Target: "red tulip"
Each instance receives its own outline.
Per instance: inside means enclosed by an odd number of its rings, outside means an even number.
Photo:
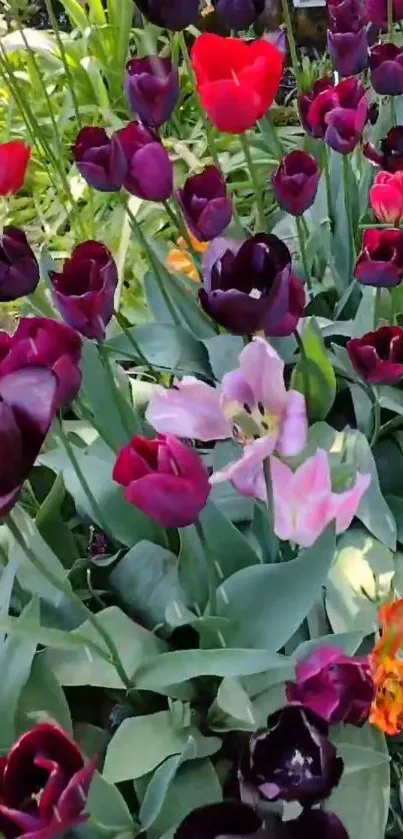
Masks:
[[[241,133],[252,127],[258,119],[262,118],[272,103],[280,82],[282,74],[283,58],[281,53],[274,45],[263,39],[248,43],[240,39],[222,37],[214,34],[204,33],[195,41],[192,51],[192,63],[202,104],[213,124],[221,131],[232,133]]]
[[[15,140],[7,143],[0,144],[0,196],[4,196],[18,192],[23,185],[26,171],[31,152],[29,147],[19,140]]]
[[[379,220],[384,223],[393,224],[399,223],[403,218],[403,171],[392,173],[381,171],[377,175],[369,194],[370,202],[372,209]]]

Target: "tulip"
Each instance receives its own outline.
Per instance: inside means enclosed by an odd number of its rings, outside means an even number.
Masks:
[[[0,144],[0,196],[5,196],[18,192],[22,187],[24,182],[26,171],[30,157],[31,151],[21,140],[16,140]]]
[[[2,834],[5,838],[24,837],[31,839],[52,839],[66,833],[74,826],[86,821],[89,817],[83,811],[95,769],[94,760],[85,764],[81,751],[65,732],[55,724],[43,722],[21,736],[2,760],[2,775],[0,785],[0,821]]]
[[[322,138],[323,134],[322,125],[318,124],[317,126],[313,125],[308,121],[308,117],[311,106],[316,99],[323,93],[327,91],[331,91],[333,96],[334,85],[331,74],[317,80],[313,85],[310,90],[306,90],[299,94],[298,101],[298,107],[301,123],[306,133],[310,134],[315,137]]]
[[[330,467],[327,452],[322,449],[317,449],[316,453],[305,461],[293,472],[291,468],[273,456],[271,460],[271,476],[273,487],[274,511],[274,528],[277,536],[282,540],[288,540],[305,547],[311,546],[330,522],[335,519],[336,533],[340,533],[348,528],[356,513],[362,498],[371,483],[371,474],[358,472],[353,486],[342,493],[332,493]]]
[[[158,26],[174,31],[178,31],[184,29],[192,24],[196,24],[198,19],[199,0],[168,0],[136,0],[136,4],[144,16],[152,23]]]
[[[366,20],[386,31],[388,28],[388,9],[387,4],[388,0],[365,0],[364,7],[364,12]],[[392,5],[393,21],[396,22],[403,19],[403,0],[392,0]]]
[[[246,30],[251,26],[264,11],[265,0],[213,0],[213,5],[217,13],[220,17],[227,25],[231,30]]]
[[[118,281],[117,267],[109,250],[101,243],[94,241],[88,241],[75,247],[69,259],[65,262],[61,273],[50,272],[50,279],[53,286],[53,291],[55,302],[65,322],[86,337],[91,339],[102,340],[105,336],[105,329],[113,314],[114,308],[114,295]]]
[[[274,100],[282,76],[283,58],[281,53],[274,45],[263,39],[249,43],[236,38],[224,38],[214,34],[204,33],[195,40],[191,56],[201,102],[212,123],[221,131],[232,133],[242,133],[253,126],[257,120],[263,117]]]
[[[126,158],[116,134],[109,138],[105,130],[100,127],[83,127],[79,133],[72,151],[78,169],[89,185],[100,191],[109,192],[118,191],[122,186],[127,170]]]
[[[327,44],[334,69],[343,77],[351,76],[359,73],[366,69],[368,62],[368,41],[366,29],[363,25],[357,32],[333,32],[329,30],[327,34]]]
[[[363,148],[363,154],[373,164],[379,166],[385,171],[392,173],[399,171],[403,171],[403,126],[396,126],[391,128],[385,138],[382,139],[380,145],[380,151],[377,150],[373,143],[367,142]]]
[[[370,723],[389,736],[395,736],[402,733],[403,729],[403,659],[386,656],[374,664],[373,678],[376,688],[376,692],[369,719]]]
[[[394,229],[381,229],[371,228],[364,231],[362,250],[358,257],[355,267],[354,275],[361,284],[379,287],[392,287],[400,284],[403,278],[403,230]]]
[[[12,301],[33,293],[38,285],[40,276],[38,263],[23,231],[15,227],[5,227],[2,234],[0,232],[0,302]]]
[[[200,807],[192,811],[181,823],[177,829],[174,839],[217,839],[221,837],[225,839],[237,839],[237,837],[247,837],[255,839],[320,839],[348,839],[348,834],[336,815],[322,810],[306,810],[297,818],[293,820],[282,821],[280,816],[273,813],[265,814],[264,826],[252,808],[246,804],[235,800],[225,800],[221,802]]]
[[[287,701],[300,703],[311,709],[330,724],[338,724],[342,723],[361,726],[367,721],[374,695],[374,686],[370,671],[370,665],[367,658],[351,658],[335,648],[322,646],[308,657],[296,664],[296,681],[286,683]]]
[[[215,166],[208,166],[201,173],[189,177],[186,181],[183,188],[178,190],[178,197],[187,225],[190,230],[199,241],[208,241],[220,235],[230,222],[232,215],[232,200],[228,197],[225,179],[219,169]]]
[[[156,201],[164,201],[171,195],[173,188],[173,167],[167,152],[157,135],[138,122],[133,121],[115,133],[123,147],[128,169],[123,184],[128,192],[145,200]]]
[[[205,311],[218,323],[234,334],[243,335],[262,330],[268,335],[277,336],[290,334],[295,329],[304,307],[305,298],[302,286],[291,270],[291,255],[285,244],[275,235],[262,233],[251,237],[243,242],[221,238],[215,239],[203,256],[203,287],[199,292],[199,300]]]
[[[127,501],[140,509],[164,528],[183,527],[194,523],[207,501],[210,490],[208,474],[199,456],[193,451],[174,437],[169,435],[159,435],[152,440],[139,436],[133,437],[130,443],[120,451],[113,470],[113,479],[125,488],[124,494]]]
[[[274,802],[279,800],[285,802],[298,802],[304,807],[309,807],[326,799],[339,782],[343,771],[343,761],[337,754],[336,748],[328,739],[328,724],[310,709],[298,704],[294,704],[283,708],[268,717],[267,728],[256,732],[251,736],[248,749],[241,762],[239,772],[242,799],[246,801]]]
[[[273,176],[272,181],[275,196],[280,208],[294,216],[300,216],[313,204],[316,195],[320,177],[320,170],[314,157],[303,151],[293,151],[285,156]]]
[[[315,137],[324,139],[327,144],[336,151],[342,154],[348,154],[353,150],[359,141],[367,119],[368,103],[362,83],[354,78],[343,79],[338,85],[331,85],[326,77],[318,81],[310,94],[301,94],[299,98],[299,107],[303,124],[307,131]]]
[[[392,43],[385,43],[377,45],[371,49],[369,59],[369,65],[371,73],[371,83],[374,89],[378,94],[385,95],[399,95],[403,93],[403,48],[398,47]]]
[[[376,175],[374,183],[369,192],[369,200],[372,208],[379,221],[390,224],[398,224],[403,218],[403,171],[399,171],[392,173],[381,171]]]
[[[31,367],[0,376],[0,452],[1,456],[0,481],[0,517],[2,518],[12,509],[18,498],[23,484],[36,460],[49,429],[56,410],[57,379],[53,372],[41,367]],[[1,823],[1,805],[0,807],[0,825]],[[1,830],[4,835],[3,824]]]
[[[130,107],[133,115],[137,115],[145,125],[157,128],[170,119],[172,113],[179,98],[180,93],[178,71],[173,65],[170,58],[162,58],[156,55],[142,58],[132,59],[127,63],[126,92]]]
[[[403,328],[398,326],[385,326],[379,328],[375,331],[367,333],[360,338],[352,339],[347,342],[347,350],[351,361],[355,369],[364,381],[371,385],[386,384],[394,384],[400,380],[403,375]]]
[[[38,366],[49,368],[55,375],[57,380],[56,409],[60,408],[75,398],[80,388],[81,382],[81,372],[79,366],[81,355],[81,340],[78,334],[68,326],[52,319],[43,317],[21,317],[16,330],[12,336],[0,331],[0,376],[4,376],[17,370],[32,366]]]

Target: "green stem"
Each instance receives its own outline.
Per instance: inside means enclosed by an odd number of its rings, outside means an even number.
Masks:
[[[217,611],[217,602],[216,598],[217,582],[217,577],[211,550],[206,538],[204,531],[199,519],[195,523],[196,530],[202,547],[208,578],[209,594],[209,611],[210,615],[215,615]]]
[[[355,239],[353,225],[353,219],[351,210],[350,191],[350,163],[347,155],[342,155],[343,159],[343,177],[344,199],[346,213],[348,224],[348,229],[350,242],[351,256],[351,265],[353,266],[356,254],[355,249]]]
[[[308,371],[307,365],[307,361],[308,361],[303,341],[297,329],[293,333],[300,353],[300,357],[302,362],[302,376],[304,388],[304,394],[306,402],[307,413],[309,417],[310,401],[310,384]]]
[[[267,507],[269,520],[270,530],[274,534],[274,510],[273,489],[270,466],[270,459],[268,456],[263,463],[263,467],[265,482],[267,497]]]
[[[394,39],[393,15],[393,0],[387,0],[387,13],[388,35],[388,40],[393,43]]]
[[[152,366],[143,353],[141,349],[136,341],[131,334],[130,329],[132,327],[127,327],[124,318],[120,312],[115,310],[115,318],[121,330],[125,336],[128,342],[131,346],[135,354],[149,371],[153,375],[155,375],[155,371],[154,371]]]
[[[192,254],[194,249],[191,241],[185,224],[182,219],[181,215],[176,213],[171,206],[168,199],[163,204],[168,215],[174,226],[178,231],[185,241]]]
[[[53,587],[62,593],[77,607],[84,613],[86,619],[93,627],[104,642],[110,654],[110,662],[114,666],[119,677],[127,690],[131,690],[133,685],[126,672],[121,660],[116,646],[113,640],[97,618],[74,591],[67,582],[63,581],[48,568],[29,546],[21,534],[17,525],[10,513],[5,520],[11,534],[22,551],[33,566]]]
[[[82,127],[77,97],[76,94],[74,84],[70,70],[62,38],[61,38],[57,19],[53,9],[52,0],[45,0],[45,4],[54,35],[58,44],[62,61],[64,66],[67,83],[72,97],[72,100],[77,122],[79,128]]]
[[[122,426],[129,442],[133,435],[133,429],[128,419],[126,407],[130,409],[130,407],[127,401],[120,391],[115,378],[108,352],[104,348],[103,342],[98,342],[98,351],[109,385],[112,397],[117,409]],[[138,434],[141,430],[138,426],[135,430]],[[133,409],[132,408],[133,418],[135,417]]]
[[[294,72],[298,93],[301,88],[300,83],[300,69],[297,52],[296,43],[294,36],[290,12],[288,2],[288,0],[282,0],[282,4],[283,18],[286,25],[287,36],[290,52],[292,65]]]
[[[325,176],[326,193],[327,201],[328,215],[330,223],[331,229],[332,231],[334,228],[334,218],[332,202],[332,193],[330,172],[329,157],[329,152],[327,147],[325,143],[323,143],[322,152],[323,169]]]
[[[184,33],[180,32],[178,36],[179,41],[185,65],[193,86],[197,108],[202,120],[206,136],[208,149],[217,167],[220,168],[218,154],[216,149],[214,129],[205,113],[200,101],[196,86],[196,82],[190,57],[186,42]]]
[[[301,217],[297,216],[295,218],[300,250],[303,268],[305,276],[309,291],[312,292],[312,284],[308,264],[305,244],[305,234],[303,225]]]
[[[397,121],[395,99],[396,98],[392,95],[391,94],[390,99],[391,123],[392,127],[396,126],[397,122]]]
[[[105,532],[108,532],[108,528],[102,512],[94,496],[82,471],[75,454],[74,449],[69,440],[67,435],[64,430],[62,421],[60,419],[57,424],[57,433],[68,458],[80,484],[84,493],[88,499],[93,513],[94,519]]]
[[[378,439],[381,427],[381,409],[379,401],[376,393],[373,389],[373,431],[370,443],[370,447],[373,448]]]
[[[266,227],[266,223],[264,209],[262,193],[262,188],[252,157],[248,140],[245,133],[239,135],[241,145],[243,149],[245,158],[254,189],[254,196],[257,204],[258,214],[258,226],[261,231],[265,231]]]

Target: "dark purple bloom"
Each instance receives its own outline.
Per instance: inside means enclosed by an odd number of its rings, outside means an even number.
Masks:
[[[274,336],[290,334],[295,329],[304,307],[304,292],[298,278],[292,273],[290,251],[276,235],[260,233],[242,242],[218,237],[210,246],[203,257],[203,287],[199,292],[199,299],[205,311],[217,322],[235,334],[246,335],[263,329],[267,335]]]
[[[303,151],[296,150],[286,155],[282,160],[272,178],[272,182],[275,196],[280,207],[287,212],[294,216],[301,216],[314,202],[320,178],[320,169],[314,157]]]
[[[263,824],[251,807],[236,800],[225,800],[218,803],[208,805],[195,809],[182,821],[175,834],[175,839],[216,839],[221,836],[225,839],[236,839],[236,837],[253,837],[253,839],[348,839],[348,834],[336,815],[322,810],[306,810],[295,820],[283,822],[280,816],[273,813],[268,814]]]
[[[330,29],[334,32],[358,32],[364,24],[361,1],[359,0],[329,0],[327,6],[329,17]]]
[[[231,30],[244,30],[253,24],[264,10],[265,4],[265,0],[213,0],[213,5],[219,15]]]
[[[399,171],[403,171],[403,126],[399,125],[391,128],[385,138],[381,139],[379,152],[371,142],[366,143],[363,148],[363,154],[373,164],[379,166],[383,170],[392,173]]]
[[[363,26],[356,32],[333,32],[328,29],[327,38],[327,42],[328,48],[334,69],[342,76],[345,77],[359,73],[367,67],[368,61],[368,44],[366,28]]]
[[[299,98],[299,106],[304,126],[312,136],[324,139],[327,144],[336,151],[343,154],[348,154],[353,150],[359,141],[367,119],[368,103],[364,88],[361,82],[354,78],[343,79],[339,84],[329,86],[327,77],[316,83],[311,94],[301,94]]]
[[[371,49],[369,59],[369,65],[371,73],[371,83],[374,89],[378,94],[385,95],[399,95],[403,93],[403,49],[392,43],[383,43],[375,46]]]
[[[296,704],[285,707],[270,716],[267,722],[267,729],[262,730],[251,736],[248,749],[241,761],[239,772],[242,799],[249,803],[261,801],[297,801],[306,808],[325,800],[339,783],[343,770],[343,760],[337,756],[336,748],[328,739],[328,724],[309,708]]]
[[[158,201],[164,201],[171,195],[173,188],[173,167],[167,151],[156,134],[137,121],[132,121],[127,126],[116,133],[125,153],[128,170],[123,185],[128,192],[145,200]]]
[[[174,31],[178,31],[183,29],[192,24],[196,23],[198,18],[199,0],[135,0],[136,4],[144,16],[152,23],[158,26]]]
[[[347,350],[351,361],[355,369],[364,381],[371,385],[384,384],[394,384],[402,378],[403,374],[403,328],[396,326],[385,326],[379,328],[375,331],[367,333],[358,339],[352,339],[347,342]]]
[[[232,213],[232,202],[228,196],[225,179],[219,169],[212,165],[205,168],[201,173],[189,177],[182,188],[178,190],[178,197],[188,227],[199,241],[208,241],[219,236],[231,221]]]
[[[75,247],[70,258],[66,260],[61,273],[51,272],[49,276],[52,283],[55,302],[65,322],[89,339],[102,340],[105,336],[105,329],[113,314],[114,308],[114,295],[118,281],[117,267],[110,252],[101,242],[89,241]]]
[[[403,278],[403,231],[395,228],[387,229],[370,228],[364,231],[362,250],[358,257],[355,268],[354,275],[361,284],[379,287],[392,287],[400,284]]]
[[[43,317],[22,317],[13,335],[0,331],[0,376],[4,376],[17,370],[32,366],[39,366],[48,368],[55,374],[57,381],[56,404],[57,409],[74,399],[80,389],[81,381],[81,372],[79,367],[82,342],[77,332],[61,322]]]
[[[388,25],[387,6],[387,0],[365,0],[364,7],[364,11],[365,19],[369,22],[376,25],[381,29],[386,30]],[[393,21],[396,22],[403,19],[403,0],[393,0],[392,4],[393,16]]]
[[[23,231],[15,227],[5,227],[0,237],[0,302],[6,302],[18,299],[34,292],[38,284],[40,276],[38,263]]]
[[[138,116],[142,122],[149,126],[158,127],[169,120],[179,97],[179,79],[177,69],[173,66],[170,58],[162,58],[157,55],[140,58],[133,58],[127,63],[126,86],[126,93],[132,113]]]
[[[7,756],[1,758],[0,771],[0,830],[5,839],[24,837],[31,839],[51,839],[67,832],[70,828],[87,820],[88,815],[83,812],[89,788],[96,768],[94,761],[84,764],[84,759],[78,747],[60,727],[50,723],[39,723],[31,730],[23,734],[12,747]]]
[[[308,658],[296,664],[296,681],[287,683],[286,689],[288,701],[300,703],[311,709],[330,724],[344,723],[360,726],[368,719],[374,693],[374,685],[371,675],[368,658],[352,658],[333,648],[323,647],[313,652]]]
[[[28,367],[0,377],[0,517],[4,517],[16,503],[24,481],[27,477],[40,451],[56,411],[57,378],[51,370],[40,367]],[[2,822],[0,805],[0,831],[6,836]],[[15,833],[8,835],[15,837]]]
[[[315,137],[323,137],[323,128],[321,124],[317,126],[313,125],[308,120],[309,111],[313,103],[320,95],[326,91],[334,91],[334,84],[331,75],[326,75],[315,82],[310,90],[303,91],[298,98],[298,108],[302,126],[307,133]]]
[[[111,192],[120,190],[127,170],[127,162],[122,148],[116,134],[109,138],[105,130],[100,127],[83,127],[79,133],[73,148],[73,155],[78,169],[89,185],[100,191]]]

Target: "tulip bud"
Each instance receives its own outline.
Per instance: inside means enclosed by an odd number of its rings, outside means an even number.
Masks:
[[[403,93],[403,49],[392,43],[383,43],[376,46],[371,49],[369,59],[369,65],[371,73],[371,83],[374,89],[378,94],[385,95],[399,95]]]
[[[156,201],[165,201],[171,195],[173,188],[173,168],[172,163],[166,150],[157,135],[138,122],[134,121],[115,133],[123,148],[127,164],[127,173],[124,180],[123,185],[128,192],[145,200]]]
[[[20,190],[23,185],[31,151],[21,140],[16,140],[0,144],[0,196],[6,196],[10,194],[14,194]]]
[[[264,11],[265,0],[212,0],[217,13],[223,21],[232,30],[246,30],[251,26]]]
[[[381,229],[372,228],[364,230],[362,249],[355,266],[354,275],[361,284],[379,287],[392,287],[400,284],[403,278],[403,231],[398,229]]]
[[[105,130],[99,127],[83,127],[79,133],[73,148],[73,155],[78,169],[89,185],[100,191],[111,192],[120,190],[127,170],[126,158],[115,133],[110,139]]]
[[[351,76],[359,73],[366,69],[368,62],[368,45],[366,29],[363,25],[357,32],[333,32],[329,30],[327,34],[327,42],[328,48],[334,69],[343,77]]]
[[[179,83],[178,72],[173,66],[170,58],[161,58],[157,55],[136,59],[131,59],[127,64],[126,93],[133,116],[137,115],[145,125],[157,128],[170,119],[172,113],[179,98]]]
[[[369,200],[372,208],[379,221],[389,224],[398,224],[403,218],[403,171],[399,171],[392,173],[381,171],[376,176],[374,183],[369,192]]]
[[[388,0],[364,0],[364,13],[366,21],[376,25],[379,28],[386,31],[388,27]],[[392,11],[393,23],[403,19],[403,0],[392,0]]]
[[[352,339],[347,342],[347,350],[351,361],[355,369],[364,381],[371,385],[386,384],[394,384],[402,378],[403,374],[403,328],[396,326],[384,326],[372,332],[367,333],[360,338]]]
[[[307,131],[315,137],[324,139],[331,148],[342,154],[348,154],[354,149],[361,137],[367,119],[368,103],[364,87],[361,82],[353,78],[344,79],[337,85],[328,84],[330,80],[326,77],[318,81],[310,94],[302,93],[299,98],[299,107],[303,124]]]
[[[65,262],[61,273],[51,272],[50,279],[52,283],[55,302],[65,322],[89,339],[102,340],[105,336],[105,329],[113,314],[114,308],[114,295],[118,281],[117,267],[109,250],[101,243],[94,241],[88,241],[75,247],[69,259]]]
[[[12,301],[33,293],[38,285],[40,275],[38,263],[23,231],[15,227],[4,227],[3,235],[0,234],[0,302]]]
[[[279,206],[285,211],[294,216],[301,216],[314,202],[320,178],[320,169],[314,157],[303,151],[293,151],[284,157],[272,178],[274,193]]]
[[[174,31],[178,31],[184,29],[190,25],[197,23],[199,6],[199,0],[136,0],[136,4],[144,16],[152,23],[163,28]]]
[[[226,183],[222,174],[216,166],[208,166],[199,174],[193,175],[186,180],[184,187],[178,190],[178,197],[188,227],[199,241],[208,241],[220,235],[230,222],[232,215],[232,203],[227,194]]]
[[[369,142],[364,145],[363,152],[364,156],[372,163],[382,168],[382,170],[392,173],[399,171],[403,171],[403,126],[396,126],[391,128],[386,136],[380,141],[380,150],[379,152],[373,143]]]

